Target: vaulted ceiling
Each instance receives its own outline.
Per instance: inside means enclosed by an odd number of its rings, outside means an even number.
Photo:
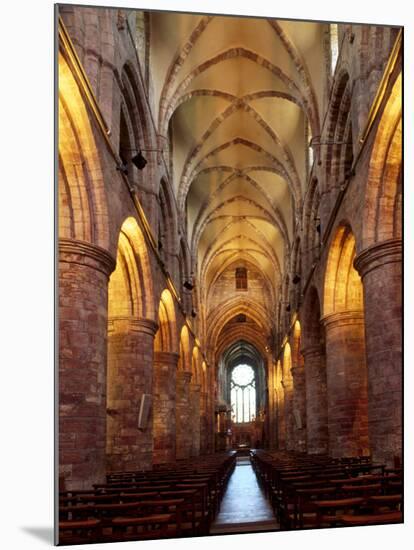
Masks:
[[[158,113],[158,126],[161,134],[170,136],[172,143],[172,179],[179,210],[186,219],[189,243],[197,269],[197,277],[206,302],[222,273],[242,262],[260,272],[270,293],[263,296],[263,303],[270,300],[272,308],[277,297],[270,289],[277,289],[281,281],[286,252],[290,249],[306,186],[308,140],[310,135],[319,136],[326,74],[326,59],[324,43],[328,26],[317,23],[166,13],[151,13],[151,76]]]

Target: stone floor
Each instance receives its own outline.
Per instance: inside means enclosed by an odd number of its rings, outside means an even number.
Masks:
[[[276,530],[280,528],[277,523],[271,507],[258,483],[248,457],[244,458],[238,458],[237,465],[230,479],[222,501],[220,511],[210,529],[210,534],[216,534],[250,532]]]

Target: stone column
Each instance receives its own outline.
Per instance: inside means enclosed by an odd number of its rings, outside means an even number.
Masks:
[[[306,452],[306,393],[305,374],[303,366],[291,367],[291,371],[293,382],[293,410],[294,432],[294,450],[300,452]]]
[[[394,456],[402,457],[402,284],[402,241],[395,239],[376,244],[366,249],[356,257],[354,264],[362,279],[364,291],[364,302],[366,325],[365,329],[368,378],[368,398],[369,430],[372,458],[376,461],[384,461],[389,464],[393,463]]]
[[[142,396],[146,393],[152,397],[153,389],[153,340],[158,327],[154,321],[148,319],[130,318],[114,318],[109,320],[108,365],[108,394],[107,459],[108,471],[124,471],[152,468],[153,428],[152,406],[145,428],[138,428],[139,414]]]
[[[268,443],[270,449],[274,449],[277,445],[276,433],[277,415],[276,409],[277,405],[275,401],[275,368],[273,364],[272,357],[268,357],[268,367],[267,371],[268,373],[268,412],[267,416],[268,420],[269,439]]]
[[[356,456],[369,453],[368,425],[367,374],[365,353],[364,315],[363,311],[345,311],[327,315],[323,320],[326,332],[326,352],[328,411],[329,452],[332,457],[347,456]]]
[[[310,454],[322,454],[328,452],[328,429],[327,378],[326,374],[325,353],[323,348],[319,345],[305,347],[302,351],[304,357],[304,361],[306,400],[306,419],[307,441],[307,452]]]
[[[286,426],[285,409],[285,405],[283,381],[277,390],[277,431],[278,435],[277,446],[279,450],[286,450]]]
[[[205,392],[201,392],[200,395],[200,454],[206,454],[208,447],[208,421],[207,417],[208,411],[208,394]]]
[[[179,357],[178,353],[164,352],[154,352],[154,443],[153,460],[154,464],[158,464],[174,462],[176,457],[176,375]]]
[[[189,458],[191,455],[193,434],[191,432],[191,419],[190,396],[190,391],[189,387],[192,375],[190,371],[177,371],[176,382],[176,458],[179,459]]]
[[[192,435],[192,443],[191,456],[199,456],[200,452],[200,393],[201,385],[192,383],[190,386],[190,399],[191,413]]]
[[[115,260],[103,249],[86,242],[62,238],[59,242],[59,440],[59,462],[60,474],[64,477],[67,489],[78,489],[91,488],[92,483],[105,482],[106,395],[107,337],[107,312],[109,276],[115,266]]]
[[[284,389],[284,410],[285,434],[285,446],[286,450],[290,451],[294,450],[295,446],[294,439],[294,430],[293,407],[293,382],[291,377],[286,378],[288,379],[281,381]]]

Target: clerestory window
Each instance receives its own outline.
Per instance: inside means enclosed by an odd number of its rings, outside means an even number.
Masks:
[[[243,267],[239,267],[241,268],[237,268],[235,272],[236,290],[247,290],[247,269]]]

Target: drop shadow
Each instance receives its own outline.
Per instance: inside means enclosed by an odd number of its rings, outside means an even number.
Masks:
[[[54,546],[54,531],[53,527],[22,527],[21,530],[30,535],[36,538],[48,543],[50,545]]]

